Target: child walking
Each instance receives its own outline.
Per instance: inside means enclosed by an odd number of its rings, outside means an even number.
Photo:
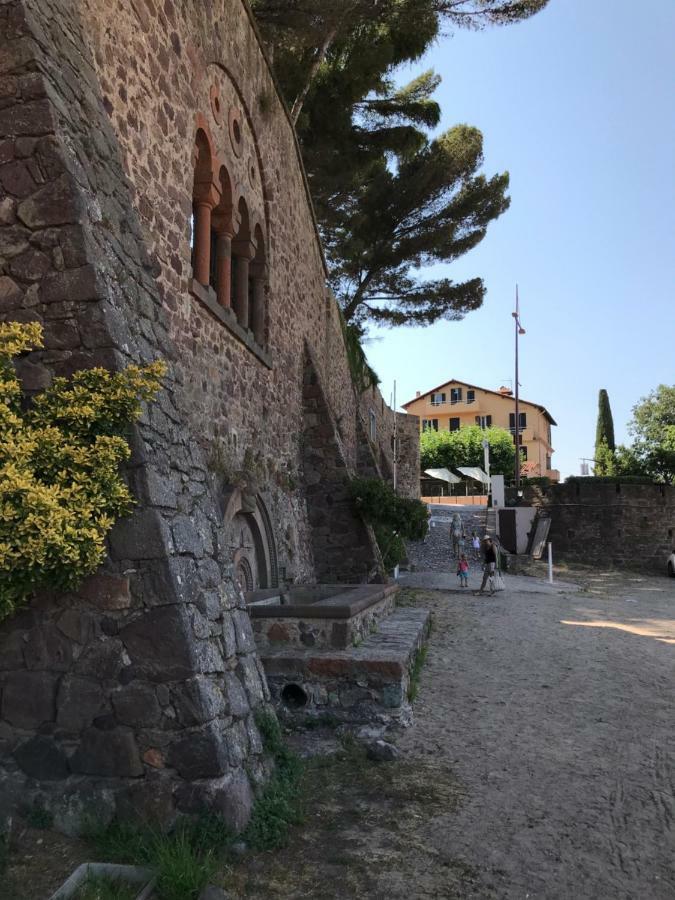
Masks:
[[[474,559],[478,560],[480,556],[480,550],[481,544],[480,539],[477,534],[475,530],[472,533],[472,537],[471,539]]]
[[[460,579],[460,583],[461,587],[468,587],[468,581],[469,565],[465,554],[462,553],[459,560],[457,572],[457,575]]]

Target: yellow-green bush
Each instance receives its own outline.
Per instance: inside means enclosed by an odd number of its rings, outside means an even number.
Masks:
[[[154,398],[166,367],[160,360],[144,367],[132,366],[116,374],[101,368],[79,371],[70,379],[58,378],[23,409],[21,390],[12,359],[28,349],[42,347],[42,328],[36,323],[0,323],[0,620],[11,614],[18,604],[39,588],[71,589],[98,567],[105,555],[105,537],[116,519],[130,510],[133,500],[120,475],[120,465],[131,453],[124,433],[140,414],[140,403]]]

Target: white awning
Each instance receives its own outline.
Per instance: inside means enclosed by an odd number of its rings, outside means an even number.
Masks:
[[[446,468],[439,468],[437,469],[429,469],[424,471],[424,474],[432,478],[445,481],[450,484],[456,484],[461,482],[461,479]]]
[[[467,477],[480,482],[485,485],[489,485],[489,479],[486,472],[485,472],[479,467],[457,467],[457,470]]]

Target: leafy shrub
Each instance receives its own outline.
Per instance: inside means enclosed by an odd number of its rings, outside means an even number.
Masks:
[[[11,614],[17,606],[38,588],[73,589],[99,566],[105,555],[105,537],[116,519],[130,510],[133,500],[120,475],[120,465],[131,454],[124,433],[141,412],[140,402],[154,398],[166,367],[159,361],[144,367],[132,366],[117,374],[101,368],[79,371],[70,379],[58,378],[24,410],[20,384],[11,360],[29,349],[42,346],[42,329],[37,323],[0,323],[0,620]]]
[[[373,528],[387,569],[392,568],[406,556],[404,540],[421,540],[426,534],[428,526],[428,513],[426,505],[418,500],[399,497],[388,483],[376,478],[354,478],[350,484],[350,494],[355,511]]]

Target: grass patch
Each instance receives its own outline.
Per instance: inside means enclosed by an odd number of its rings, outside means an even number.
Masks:
[[[140,887],[106,875],[90,875],[84,884],[79,887],[74,895],[73,900],[135,900]]]
[[[250,821],[242,836],[244,840],[253,850],[271,850],[285,845],[288,839],[288,833],[291,826],[301,824],[304,820],[301,784],[303,765],[298,756],[288,749],[284,741],[278,719],[268,711],[257,715],[256,723],[262,739],[265,751],[273,757],[276,765],[275,771],[255,803]]]
[[[93,846],[98,857],[107,861],[149,866],[158,872],[158,880],[154,895],[160,900],[195,900],[204,886],[216,873],[219,864],[237,837],[218,814],[205,814],[195,819],[185,818],[178,822],[170,835],[118,821],[104,828],[90,824],[84,836]],[[290,827],[303,821],[303,796],[301,786],[303,766],[298,756],[290,751],[286,745],[277,719],[271,712],[262,712],[255,718],[265,750],[275,761],[275,772],[256,799],[249,824],[239,837],[255,850],[268,850],[283,846],[287,841]]]
[[[216,872],[217,863],[212,850],[201,852],[193,844],[187,830],[179,829],[170,839],[158,838],[153,846],[151,864],[158,869],[158,878],[155,891],[160,900],[196,900],[202,889]]]
[[[427,645],[417,650],[411,670],[410,675],[410,680],[407,694],[409,702],[413,702],[416,698],[419,690],[419,682],[422,669],[426,661],[428,650]]]
[[[158,881],[154,894],[161,900],[195,900],[204,886],[215,873],[219,856],[223,855],[235,836],[219,816],[206,815],[194,820],[186,819],[179,822],[170,835],[122,822],[115,821],[105,828],[90,828],[85,836],[93,845],[99,858],[107,861],[148,866],[158,871]]]

